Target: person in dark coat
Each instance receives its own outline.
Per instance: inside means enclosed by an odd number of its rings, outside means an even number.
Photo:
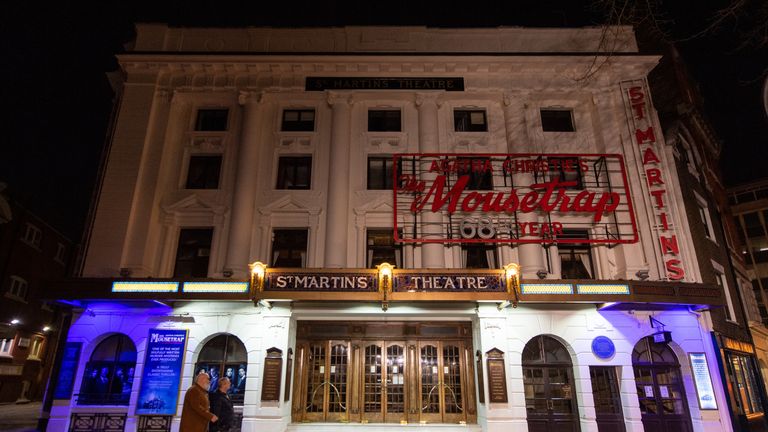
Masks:
[[[228,395],[228,391],[231,386],[231,381],[225,377],[219,379],[217,391],[213,392],[209,394],[210,404],[210,411],[218,417],[218,421],[209,425],[209,432],[227,432],[233,427],[234,419],[234,414],[233,403]]]
[[[209,403],[207,390],[210,383],[210,378],[207,373],[200,373],[195,378],[194,384],[186,392],[184,399],[179,432],[206,432],[209,422],[216,423],[219,417],[209,411]]]

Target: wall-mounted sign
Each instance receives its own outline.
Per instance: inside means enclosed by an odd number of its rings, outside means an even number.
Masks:
[[[264,361],[264,367],[261,397],[261,401],[279,401],[280,397],[280,390],[282,367],[282,350],[273,347],[267,350],[267,354]]]
[[[378,290],[377,285],[377,276],[374,269],[370,272],[362,273],[341,273],[319,272],[310,273],[300,272],[278,272],[272,271],[268,272],[266,278],[265,291],[319,291],[342,292],[375,292]]]
[[[706,357],[704,353],[689,353],[689,359],[696,389],[700,409],[713,410],[717,410],[717,405],[713,387]]]
[[[486,353],[487,357],[487,368],[489,395],[489,399],[491,403],[507,403],[508,401],[504,360],[504,353],[495,348]]]
[[[609,244],[634,243],[639,240],[622,156],[617,154],[394,154],[394,175],[401,174],[394,182],[394,233],[397,241],[417,243],[590,243]],[[517,217],[521,213],[547,213],[546,222],[523,222]],[[565,234],[568,229],[591,230],[590,238],[576,238]],[[580,216],[578,220],[564,216]]]
[[[598,358],[603,359],[610,359],[615,353],[615,346],[612,340],[605,336],[598,336],[593,339],[591,346],[592,351]]]
[[[184,358],[187,336],[187,330],[166,329],[151,329],[149,333],[142,375],[142,380],[137,402],[135,415],[175,415],[179,394],[180,381]]]
[[[430,77],[416,78],[412,77],[404,78],[395,77],[391,78],[367,77],[307,77],[305,83],[305,91],[343,90],[409,90],[422,91],[429,90],[452,91],[464,91],[464,79],[459,77]]]
[[[249,282],[218,282],[184,282],[182,288],[182,292],[187,293],[244,293],[249,291]]]
[[[667,331],[660,331],[662,332],[658,332],[651,335],[653,338],[654,343],[668,343],[672,341],[671,332]]]
[[[170,292],[174,293],[178,291],[179,282],[169,281],[158,282],[140,281],[114,281],[112,284],[112,293],[142,293],[155,292],[159,293],[164,292]]]
[[[77,368],[82,347],[82,342],[66,342],[60,366],[60,370],[54,393],[54,399],[70,399],[72,395],[74,383],[75,375]]]
[[[393,279],[394,283],[393,292],[506,292],[505,284],[502,272],[494,272],[486,274],[478,273],[454,274],[446,274],[434,275],[419,273],[395,272]]]
[[[739,351],[754,354],[754,345],[749,343],[736,340],[725,336],[721,336],[722,344],[727,349]]]

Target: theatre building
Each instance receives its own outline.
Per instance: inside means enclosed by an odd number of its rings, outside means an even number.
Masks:
[[[56,283],[48,295],[73,311],[72,325],[58,352],[61,370],[54,383],[48,430],[177,430],[184,393],[198,372],[231,379],[238,429],[259,432],[356,430],[525,431],[730,431],[729,390],[721,372],[721,354],[713,337],[713,311],[735,307],[710,275],[703,276],[672,147],[666,144],[646,79],[660,57],[639,54],[631,27],[610,28],[611,56],[602,56],[604,29],[450,29],[363,27],[300,29],[198,29],[139,24],[133,50],[119,57],[124,81],[81,278]]]

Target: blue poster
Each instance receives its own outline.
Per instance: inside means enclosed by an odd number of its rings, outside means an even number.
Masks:
[[[135,412],[136,415],[175,415],[178,401],[181,373],[183,365],[186,344],[187,330],[151,329],[149,333],[141,384]]]
[[[54,394],[54,399],[70,399],[72,395],[75,378],[75,373],[77,370],[82,346],[82,342],[66,342],[61,362],[58,380],[55,387]]]

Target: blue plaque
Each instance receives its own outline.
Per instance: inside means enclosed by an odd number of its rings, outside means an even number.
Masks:
[[[186,345],[187,330],[163,329],[150,329],[142,375],[142,380],[135,412],[138,415],[175,415],[179,394],[180,381]]]
[[[593,339],[592,344],[592,351],[598,358],[603,359],[610,359],[615,353],[615,346],[612,340],[605,336],[598,336]]]

